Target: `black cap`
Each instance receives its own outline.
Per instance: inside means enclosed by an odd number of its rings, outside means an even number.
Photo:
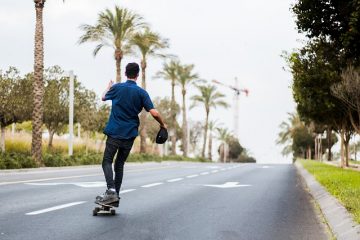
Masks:
[[[163,144],[167,141],[168,137],[168,133],[167,129],[163,128],[161,128],[158,133],[156,139],[156,143],[159,144]]]

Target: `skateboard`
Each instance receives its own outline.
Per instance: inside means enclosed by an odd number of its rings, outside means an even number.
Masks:
[[[116,210],[112,208],[118,207],[110,204],[103,204],[96,202],[94,203],[98,205],[101,207],[95,207],[93,210],[93,216],[97,216],[99,214],[107,214],[116,215]]]

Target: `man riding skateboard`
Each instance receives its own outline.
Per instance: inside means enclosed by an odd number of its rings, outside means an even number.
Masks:
[[[119,194],[122,182],[124,169],[124,164],[131,150],[135,139],[138,135],[138,129],[140,124],[139,117],[140,112],[144,109],[151,114],[154,119],[160,124],[160,128],[166,130],[166,126],[161,116],[154,106],[147,91],[139,87],[136,82],[138,78],[140,69],[138,63],[129,63],[126,67],[126,73],[127,81],[124,83],[118,83],[114,84],[111,80],[102,96],[102,101],[112,100],[112,105],[111,112],[108,123],[104,130],[104,134],[107,135],[107,139],[103,159],[102,166],[107,185],[107,189],[105,193],[96,197],[96,203],[103,204],[110,204],[116,206],[119,204]],[[115,178],[113,178],[113,172],[112,165],[114,157],[117,152],[117,154],[114,165]]]

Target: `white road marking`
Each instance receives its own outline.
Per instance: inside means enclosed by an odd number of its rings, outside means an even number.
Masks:
[[[208,175],[210,173],[208,172],[204,172],[200,173],[200,175]]]
[[[148,188],[160,185],[164,184],[161,182],[158,183],[154,183],[141,186],[143,188]]]
[[[197,174],[193,174],[195,175],[190,175],[186,177],[188,178],[194,178],[200,176]]]
[[[124,190],[120,191],[120,194],[122,194],[135,191],[137,189],[126,189],[128,190]]]
[[[266,169],[272,168],[274,167],[268,166],[264,166],[261,168]]]
[[[209,166],[205,168],[213,169],[217,169],[221,167],[215,166]]]
[[[177,178],[175,179],[167,180],[167,182],[171,182],[169,183],[174,182],[175,182],[183,180],[183,178]]]
[[[61,183],[25,183],[26,185],[43,186],[49,186],[66,185],[72,185],[85,188],[91,188],[106,187],[106,182],[77,182],[63,183],[59,182]]]
[[[7,182],[2,182],[1,181],[0,186],[3,185],[15,184],[22,183],[26,183],[39,182],[46,181],[59,180],[75,178],[89,177],[98,176],[102,176],[103,174],[103,173],[101,174],[93,174],[85,175],[69,176],[65,177],[49,178],[43,179],[25,180],[21,181]]]
[[[49,178],[38,179],[26,180],[16,181],[4,182],[0,182],[0,186],[5,185],[15,184],[26,183],[30,183],[47,181],[58,180],[70,179],[75,178],[93,177],[96,176],[103,176],[103,173],[99,173],[97,174],[92,174],[78,175],[61,177]],[[162,167],[158,167],[139,169],[125,170],[125,173],[139,172],[143,172],[149,170],[157,170],[173,168],[177,168],[179,166],[166,166]]]
[[[223,169],[219,169],[222,171],[228,170],[225,168],[221,168]]]
[[[240,182],[226,182],[226,183],[219,185],[202,185],[205,186],[219,188],[234,188],[245,187],[249,187],[252,185],[242,185],[238,183]]]
[[[215,173],[219,172],[219,170],[218,170],[214,170],[210,172]]]
[[[76,205],[80,205],[81,204],[86,203],[86,201],[83,201],[79,202],[75,202],[61,205],[52,207],[50,208],[45,209],[32,212],[24,214],[27,215],[38,215],[44,213],[53,211],[65,208],[71,207]]]

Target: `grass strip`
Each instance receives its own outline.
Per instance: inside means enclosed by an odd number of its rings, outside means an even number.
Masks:
[[[351,214],[353,214],[355,221],[360,224],[360,172],[348,169],[344,169],[334,166],[329,165],[314,161],[308,160],[299,160],[306,170],[308,170],[315,177],[318,182],[326,188],[328,192],[338,199]]]

